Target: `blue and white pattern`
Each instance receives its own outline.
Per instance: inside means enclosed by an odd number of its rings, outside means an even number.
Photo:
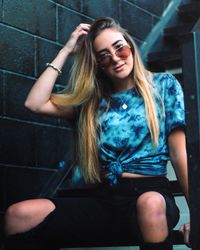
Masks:
[[[180,84],[174,76],[168,73],[156,73],[152,75],[154,84],[152,88],[155,99],[157,112],[160,128],[159,142],[157,147],[154,146],[151,140],[150,133],[147,125],[146,114],[144,104],[144,100],[135,88],[113,94],[110,100],[110,107],[108,111],[106,111],[107,105],[107,101],[105,98],[101,101],[99,109],[99,121],[101,125],[101,130],[99,138],[99,151],[100,161],[103,169],[109,173],[108,177],[110,181],[110,185],[115,185],[119,176],[121,176],[123,172],[135,173],[147,175],[163,176],[166,175],[166,167],[169,156],[167,141],[167,137],[172,130],[178,126],[185,126],[185,121],[184,100],[182,88]],[[127,105],[126,110],[122,107],[124,103]]]

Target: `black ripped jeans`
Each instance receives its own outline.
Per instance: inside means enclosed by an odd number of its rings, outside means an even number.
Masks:
[[[147,178],[121,178],[116,187],[111,187],[106,183],[99,184],[91,197],[78,197],[52,198],[51,200],[56,206],[55,210],[48,215],[39,225],[27,232],[10,236],[6,239],[5,250],[17,249],[24,250],[56,250],[60,247],[71,247],[79,245],[80,247],[89,246],[98,246],[103,240],[104,246],[112,240],[115,242],[125,240],[130,237],[140,242],[140,250],[173,250],[170,235],[170,233],[179,220],[179,211],[175,203],[173,196],[170,191],[168,178],[162,177],[149,177]],[[160,193],[164,198],[166,202],[166,215],[169,231],[169,235],[165,242],[155,244],[151,243],[147,244],[143,242],[139,227],[137,221],[137,216],[136,203],[139,196],[147,191],[155,191]]]

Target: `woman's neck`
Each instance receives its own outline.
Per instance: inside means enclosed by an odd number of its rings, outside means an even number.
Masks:
[[[133,88],[135,84],[134,85],[134,80],[132,79],[123,80],[125,79],[121,80],[113,81],[113,92],[119,92],[127,90]]]

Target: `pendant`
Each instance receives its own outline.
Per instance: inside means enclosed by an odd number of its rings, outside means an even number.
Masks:
[[[124,103],[122,106],[123,109],[126,110],[128,106]]]

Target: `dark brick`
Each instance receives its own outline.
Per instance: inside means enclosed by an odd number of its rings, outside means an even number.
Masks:
[[[12,71],[29,75],[34,75],[34,38],[26,34],[17,31],[11,28],[9,28],[3,25],[0,25],[0,37],[4,39],[0,39],[0,57],[1,59],[0,64],[0,68],[1,68]]]
[[[161,16],[165,8],[165,1],[163,0],[145,1],[147,0],[135,0],[135,4],[141,8],[145,10],[158,16]]]
[[[152,28],[152,15],[149,14],[138,8],[133,5],[126,2],[122,2],[121,7],[121,13],[126,13],[126,15],[122,15],[121,20],[121,25],[125,28],[134,36],[141,40],[145,40],[145,38]]]
[[[24,107],[24,102],[29,90],[31,85],[33,84],[33,80],[32,80],[28,78],[16,75],[9,74],[5,74],[5,115],[9,117],[25,119],[23,118],[27,118],[26,119],[30,116],[30,112]]]
[[[74,61],[74,58],[75,57],[72,56],[68,57],[68,58],[64,66],[63,65],[62,73],[63,71],[62,75],[58,78],[57,83],[63,85],[63,87],[67,85],[68,83],[68,82],[70,75],[70,71]]]
[[[131,3],[135,3],[136,0],[125,0],[126,1]],[[123,1],[125,1],[123,0],[121,0]]]
[[[41,36],[49,39],[56,40],[56,5],[49,1],[33,0],[29,1],[25,0],[7,0],[4,4],[4,16],[3,21],[8,24],[13,26],[24,30]]]
[[[74,152],[73,151],[74,135],[72,130],[68,129],[70,130],[59,130],[59,133],[57,135],[57,141],[59,146],[58,151],[58,160],[59,164],[63,161],[67,162],[69,166],[69,162],[71,162],[73,155]]]
[[[133,37],[134,41],[139,49],[140,47],[143,43],[144,42],[140,40],[135,37]]]
[[[37,54],[37,68],[38,76],[45,70],[46,66],[45,66],[47,62],[51,62],[56,56],[59,51],[62,47],[52,43],[48,43],[46,40],[38,39],[37,40],[37,49],[38,47]],[[59,78],[58,76],[56,83],[59,84],[66,86],[69,76],[69,72],[72,65],[73,59],[72,57],[69,57],[62,70],[63,73],[62,74]]]
[[[56,1],[59,5],[60,4],[67,7],[71,8],[80,12],[81,12],[82,6],[82,0],[71,1],[67,0],[58,0]]]
[[[158,22],[160,19],[158,17],[154,16],[152,18],[153,26],[155,26]]]
[[[92,19],[86,17],[73,12],[69,10],[58,7],[58,40],[61,44],[65,44],[72,32],[76,27],[78,25],[81,23],[91,23],[92,21]]]
[[[58,119],[51,117],[45,116],[40,114],[36,114],[26,108],[25,109],[24,103],[27,96],[31,88],[35,82],[36,81],[29,78],[24,77],[10,74],[5,74],[5,107],[4,114],[9,117],[32,121],[43,123],[52,124],[58,125]]]
[[[43,168],[60,168],[60,162],[67,161],[71,155],[71,151],[72,131],[67,129],[52,127],[44,126],[37,126],[33,124],[27,124],[20,122],[2,119],[0,121],[0,159],[1,163],[8,164],[23,166],[29,166]]]
[[[3,9],[3,0],[0,0],[0,23],[2,21]]]
[[[59,126],[71,129],[74,129],[75,127],[75,123],[72,121],[67,121],[66,119],[62,119],[62,118],[58,120]]]
[[[14,121],[2,119],[0,121],[0,159],[1,163],[8,164],[12,164],[22,166],[24,165],[33,166],[35,165],[35,130],[33,125],[21,123],[21,122]]]
[[[89,0],[84,0],[83,5],[83,10],[84,14],[91,16],[95,18],[102,16],[109,16],[115,18],[119,18],[119,0],[103,0],[99,1]]]
[[[36,149],[37,165],[40,166],[51,168],[59,168],[61,162],[65,162],[69,160],[69,157],[71,157],[70,153],[72,148],[71,144],[72,142],[72,131],[65,129],[49,127],[37,127],[36,132]]]
[[[0,72],[0,97],[1,95],[0,102],[0,114],[3,115],[3,114],[4,104],[3,106],[4,102],[4,81],[3,74],[4,73]]]
[[[6,168],[6,174],[5,179],[6,185],[5,189],[6,203],[5,205],[6,207],[16,202],[28,199],[31,199],[39,197],[41,193],[42,192],[48,187],[48,183],[55,173],[55,170],[41,169],[37,169],[25,167],[11,167],[11,166]]]
[[[5,207],[5,184],[6,184],[5,179],[5,168],[4,166],[0,164],[0,201],[1,199],[0,206],[0,211],[3,211]]]
[[[157,0],[153,1],[139,0],[125,0],[131,3],[136,4],[142,8],[143,8],[148,11],[158,15],[160,16],[171,1],[172,0]]]

